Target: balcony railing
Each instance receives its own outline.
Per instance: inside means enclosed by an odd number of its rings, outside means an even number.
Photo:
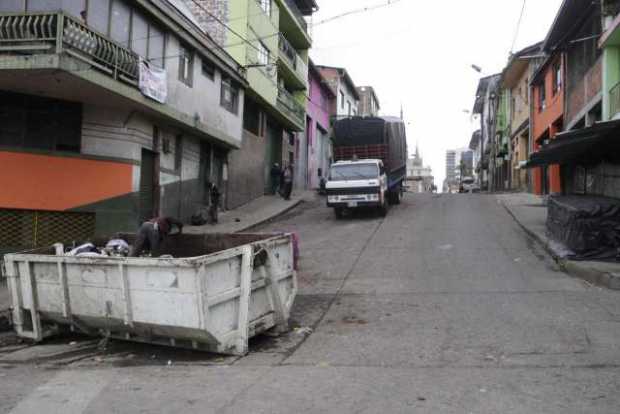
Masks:
[[[308,26],[307,28],[307,23],[303,16],[303,15],[296,3],[295,0],[286,0],[286,3],[293,13],[294,16],[304,30],[305,31],[307,32]]]
[[[303,125],[305,124],[305,115],[306,111],[304,107],[294,98],[292,94],[280,86],[278,89],[278,95],[277,102],[279,106],[287,112],[293,115],[298,124]]]
[[[280,56],[283,57],[294,70],[301,80],[305,83],[307,82],[308,68],[305,62],[300,57],[295,49],[284,36],[280,33],[279,40],[279,44]]]
[[[609,101],[610,109],[610,118],[614,118],[614,116],[620,113],[620,82],[614,86],[610,91]]]
[[[61,13],[29,13],[16,15],[0,15],[0,52],[7,52],[15,54],[59,54],[64,53],[88,63],[97,69],[108,74],[115,79],[137,86],[139,57],[136,53],[99,34],[72,17]]]

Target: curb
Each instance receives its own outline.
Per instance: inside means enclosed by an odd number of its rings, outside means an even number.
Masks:
[[[500,203],[517,224],[533,239],[544,248],[544,249],[558,265],[560,269],[569,275],[583,280],[594,285],[601,286],[613,290],[620,290],[620,274],[600,271],[584,265],[578,261],[574,261],[561,257],[552,247],[549,241],[543,239],[536,233],[525,226],[516,216],[513,212],[501,199]]]
[[[247,231],[253,228],[269,222],[285,214],[291,210],[295,208],[304,202],[304,199],[299,199],[291,202],[287,207],[272,215],[264,219],[248,225],[234,232],[237,233]]]

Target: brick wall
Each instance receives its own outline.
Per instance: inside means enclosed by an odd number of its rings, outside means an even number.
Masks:
[[[200,6],[196,4],[193,0],[185,0],[185,2],[196,18],[202,29],[206,31],[218,44],[222,46],[226,44],[226,30],[224,26],[213,19],[208,13],[211,13],[223,22],[228,24],[228,0],[197,0]]]

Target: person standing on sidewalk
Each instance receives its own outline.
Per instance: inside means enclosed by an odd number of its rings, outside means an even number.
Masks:
[[[211,203],[209,207],[209,218],[210,224],[214,225],[218,223],[218,211],[220,202],[220,198],[221,194],[219,190],[215,184],[211,184],[210,195]]]
[[[288,165],[283,172],[283,187],[282,196],[285,200],[289,200],[292,192],[293,184],[293,170],[292,165]]]
[[[274,163],[270,171],[270,174],[272,182],[272,195],[276,195],[280,189],[282,171],[278,163]]]

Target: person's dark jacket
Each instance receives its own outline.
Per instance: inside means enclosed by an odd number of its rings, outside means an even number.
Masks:
[[[181,234],[183,227],[183,223],[175,218],[169,217],[157,217],[148,221],[156,225],[159,233],[160,239],[165,238],[171,231],[175,225]]]

